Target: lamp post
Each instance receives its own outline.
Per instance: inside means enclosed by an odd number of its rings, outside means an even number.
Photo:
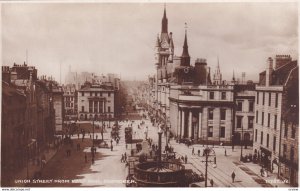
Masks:
[[[92,122],[93,128],[93,134],[92,143],[93,141],[92,146],[92,150],[91,148],[92,154],[92,161],[94,164],[94,154],[95,156],[94,147],[94,127],[95,115],[93,118],[93,124]]]
[[[28,144],[26,149],[27,151],[27,162],[26,163],[27,167],[26,171],[27,175],[27,179],[29,179],[29,165],[28,167],[29,163],[28,165],[29,161],[29,146]]]
[[[205,187],[207,187],[207,183],[208,175],[207,177],[208,171],[208,163],[212,163],[213,162],[216,168],[216,156],[215,152],[212,148],[206,147],[204,151],[203,151],[205,155],[205,160],[200,161],[203,163],[205,163]],[[214,160],[209,160],[209,156],[214,156]],[[214,155],[210,155],[211,152]]]
[[[241,143],[239,144],[241,144],[241,148],[240,161],[242,161],[243,155],[243,125],[241,125],[242,129],[241,140],[240,138]]]
[[[166,128],[166,145],[168,146],[170,132],[170,128],[171,126],[169,118],[168,117]],[[168,134],[169,131],[169,136]]]
[[[158,138],[158,163],[161,163],[161,154],[162,140],[162,134],[163,132],[161,128],[159,128],[158,133],[159,138],[158,136],[159,140]]]

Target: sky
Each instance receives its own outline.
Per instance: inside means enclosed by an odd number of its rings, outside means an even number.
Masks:
[[[98,74],[115,73],[121,75],[121,79],[128,80],[145,80],[150,75],[155,74],[154,49],[157,35],[161,30],[161,22],[164,7],[164,3],[14,3],[6,3],[1,5],[2,53],[2,65],[23,64],[27,57],[29,65],[35,66],[38,70],[38,75],[45,75],[52,76],[60,82],[60,67],[61,69],[61,81],[64,82],[64,77],[70,66],[72,71],[86,71]],[[241,78],[242,72],[246,72],[246,80],[258,81],[258,73],[265,69],[267,57],[273,57],[277,54],[290,54],[295,61],[298,57],[298,16],[297,3],[227,3],[166,3],[168,23],[168,31],[173,33],[175,48],[175,55],[181,56],[184,38],[185,22],[187,23],[187,34],[189,50],[192,66],[196,58],[206,58],[208,65],[214,71],[219,60],[221,71],[225,80],[230,80],[234,69],[236,78]]]

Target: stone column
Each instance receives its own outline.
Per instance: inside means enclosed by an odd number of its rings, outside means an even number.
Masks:
[[[177,136],[180,136],[180,132],[181,120],[181,112],[179,106],[178,109],[178,118],[179,120],[177,122],[177,132],[176,130]]]
[[[185,129],[184,124],[185,118],[184,120],[185,116],[184,118],[185,114],[184,116],[185,113],[184,110],[181,110],[182,121],[180,122],[182,122],[181,125],[181,135],[183,139],[184,135],[184,127]]]
[[[100,104],[102,104],[99,100],[98,105],[98,112],[101,113],[103,111],[100,111]]]
[[[188,138],[191,138],[192,136],[192,112],[190,109],[189,113],[189,117],[188,128]]]
[[[201,111],[199,111],[199,115],[198,124],[199,122],[198,129],[197,138],[201,137],[202,135],[202,115]],[[200,133],[200,137],[199,135]]]
[[[94,114],[95,110],[95,101],[93,101],[93,106],[92,111]]]
[[[102,110],[104,114],[105,111],[105,102],[104,99],[102,103],[103,105]]]

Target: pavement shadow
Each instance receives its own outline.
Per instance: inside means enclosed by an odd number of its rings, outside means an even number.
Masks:
[[[38,179],[41,180],[54,180],[50,183],[43,183],[39,182],[34,184],[33,181],[25,186],[28,187],[80,187],[81,185],[80,181],[75,181],[84,178],[83,174],[94,174],[100,172],[92,170],[91,165],[92,167],[92,159],[91,152],[84,152],[90,147],[92,143],[92,139],[85,139],[84,143],[81,140],[73,139],[75,145],[80,142],[81,148],[77,151],[75,147],[74,148],[70,148],[70,145],[67,144],[62,146],[58,151],[56,155],[52,158],[42,170],[41,175]],[[96,153],[93,161],[101,160],[105,157],[107,157],[110,155],[103,155],[98,149]],[[71,150],[71,156],[66,156],[66,149],[72,149]],[[85,160],[85,155],[87,156],[87,160]]]

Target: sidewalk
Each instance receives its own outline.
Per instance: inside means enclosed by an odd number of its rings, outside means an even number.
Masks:
[[[277,177],[277,173],[274,173],[268,172],[268,176],[266,177],[262,177],[260,174],[260,170],[261,168],[262,167],[257,164],[251,163],[244,163],[237,161],[239,162],[234,162],[237,166],[248,174],[252,176],[253,179],[264,187],[289,187],[291,186],[285,183]]]
[[[24,187],[26,184],[26,182],[15,182],[18,180],[28,180],[32,179],[35,173],[41,170],[41,161],[39,165],[31,159],[31,160],[28,161],[28,166],[26,166],[18,172],[13,175],[12,176],[11,182],[10,185],[13,186]],[[50,148],[47,152],[46,150],[37,155],[39,159],[40,158],[41,158],[43,154],[45,155],[46,159],[46,165],[55,155],[60,147],[58,149],[54,148]],[[28,178],[27,175],[27,168],[28,170]]]

